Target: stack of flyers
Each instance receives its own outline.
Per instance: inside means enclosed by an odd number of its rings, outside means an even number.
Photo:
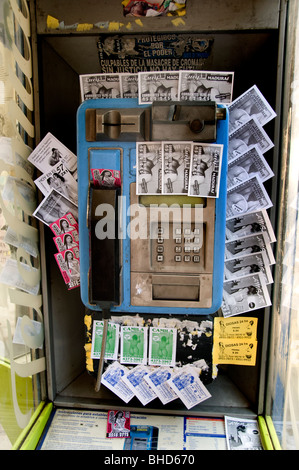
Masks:
[[[127,403],[135,396],[144,406],[157,398],[165,405],[179,398],[189,410],[191,408],[212,396],[199,378],[200,370],[190,365],[177,368],[172,368],[163,366],[159,367],[152,367],[141,364],[137,365],[130,369],[116,361],[108,366],[101,379],[101,383],[114,393],[121,399]]]
[[[199,197],[215,198],[219,197],[219,190],[223,150],[223,144],[213,144],[197,143],[186,141],[181,141],[166,142],[148,142],[136,143],[136,155],[137,183],[136,188],[137,194],[146,194],[150,195],[159,194],[184,195]]]
[[[177,329],[164,327],[149,327],[120,325],[121,352],[118,361],[118,338],[119,324],[111,321],[108,328],[107,343],[104,360],[115,360],[107,368],[101,377],[101,383],[107,387],[121,399],[127,403],[134,396],[145,406],[158,397],[164,405],[180,398],[188,409],[211,397],[208,391],[200,379],[200,375],[207,365],[204,360],[199,360],[187,365],[181,366],[176,366]],[[103,322],[95,320],[93,324],[91,355],[93,359],[99,359],[101,350]],[[149,351],[147,357],[147,335],[149,335]]]
[[[273,282],[271,267],[275,262],[271,244],[276,240],[270,220],[266,210],[247,214],[227,220],[226,225],[225,259],[223,293],[222,312],[225,317],[236,315],[261,308],[272,305],[268,291],[267,286]]]
[[[275,145],[262,127],[277,115],[273,110],[258,88],[254,85],[228,106],[230,131],[229,135],[227,187],[226,232],[224,278],[222,312],[225,317],[236,315],[272,305],[267,286],[273,282],[271,267],[275,262],[271,245],[275,240],[273,229],[266,210],[273,205],[263,183],[275,175],[265,157],[265,153]]]
[[[214,319],[213,355],[213,364],[236,364],[241,365],[254,366],[256,362],[257,346],[257,325],[258,319],[251,317],[243,317],[243,316],[234,320],[230,318],[223,318],[219,317]]]
[[[49,132],[36,147],[33,152],[29,155],[28,160],[31,163],[42,173],[34,182],[38,188],[45,197],[33,213],[34,216],[46,225],[50,224],[69,212],[70,212],[78,219],[78,199],[77,176],[77,157],[55,137]]]
[[[55,236],[53,239],[58,251],[54,255],[65,283],[67,284],[69,290],[80,286],[80,262],[79,247],[78,224],[72,213],[68,213],[49,225]]]
[[[228,190],[227,201],[227,220],[236,216],[269,208],[273,205],[262,183],[273,177],[274,174],[264,156],[267,151],[273,148],[274,144],[262,127],[277,115],[255,85],[228,106],[229,114],[229,135],[228,158],[227,185]]]
[[[231,103],[233,92],[234,72],[202,71],[151,71],[141,72],[134,74],[125,73],[97,74],[88,74],[80,75],[79,78],[82,101],[90,99],[121,98],[138,98],[139,105],[149,104],[155,101],[161,101],[165,102],[172,101],[214,101],[218,103]]]

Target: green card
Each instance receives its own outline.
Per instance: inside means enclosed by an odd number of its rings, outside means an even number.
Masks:
[[[108,322],[108,326],[106,343],[104,359],[117,360],[119,340],[119,324]],[[103,333],[103,328],[104,322],[95,320],[93,322],[92,344],[91,353],[91,359],[100,359]]]
[[[121,326],[121,358],[120,362],[130,364],[147,364],[147,339],[148,329],[147,327],[127,326]]]
[[[163,328],[154,327],[150,328],[149,349],[149,365],[171,366],[175,366],[176,352],[176,346],[177,330],[174,328]]]

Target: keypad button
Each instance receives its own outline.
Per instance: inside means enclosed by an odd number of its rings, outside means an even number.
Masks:
[[[182,252],[182,247],[180,246],[175,246],[175,252],[178,253]]]
[[[191,260],[191,256],[189,255],[185,255],[184,258],[185,263],[186,262],[190,262]]]
[[[181,262],[182,259],[180,255],[176,255],[174,259],[175,259],[176,262]]]
[[[182,238],[181,237],[177,237],[176,239],[175,237],[175,243],[179,244],[180,243],[182,242]]]
[[[200,261],[200,256],[196,255],[194,255],[193,258],[193,262],[199,263]]]
[[[157,241],[158,244],[160,244],[164,243],[164,239],[162,238],[158,238]]]
[[[164,256],[162,255],[157,255],[157,261],[159,262],[163,262],[164,258]]]
[[[190,253],[191,251],[191,247],[189,246],[185,246],[184,249],[185,254],[186,253]]]
[[[160,245],[158,246],[157,247],[157,252],[159,253],[163,253],[164,251],[164,247]]]

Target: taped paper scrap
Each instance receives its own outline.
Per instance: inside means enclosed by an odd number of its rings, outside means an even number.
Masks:
[[[47,28],[50,29],[55,29],[59,28],[59,20],[55,18],[50,15],[48,15],[47,18]]]

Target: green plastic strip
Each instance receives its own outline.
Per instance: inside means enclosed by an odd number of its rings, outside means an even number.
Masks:
[[[265,420],[264,417],[260,416],[258,416],[258,420],[260,432],[261,436],[262,444],[265,450],[274,450],[272,442],[267,425]]]
[[[274,450],[282,450],[279,440],[277,436],[275,428],[271,417],[266,415],[265,418],[267,425],[271,438],[274,448]]]
[[[53,403],[48,403],[44,408],[40,414],[32,428],[20,449],[21,450],[35,450],[44,429],[47,423],[51,413],[53,407]]]
[[[22,442],[23,442],[30,431],[33,425],[37,419],[45,405],[45,401],[42,401],[37,408],[31,417],[29,422],[28,424],[19,435],[12,448],[12,450],[18,450],[21,446]]]

